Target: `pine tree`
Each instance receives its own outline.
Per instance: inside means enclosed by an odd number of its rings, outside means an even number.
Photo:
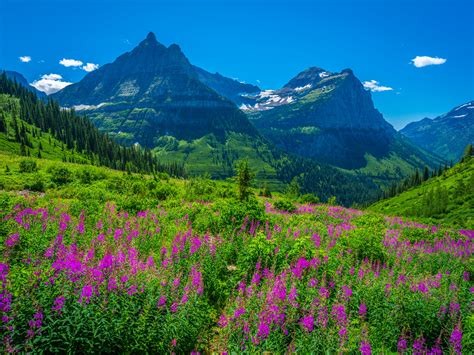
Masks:
[[[237,177],[236,175],[238,190],[238,196],[240,201],[244,201],[247,200],[250,194],[250,190],[254,174],[250,170],[247,159],[238,162],[236,167]]]
[[[4,132],[3,133],[7,132],[6,120],[4,115],[3,112],[0,116],[0,132]]]

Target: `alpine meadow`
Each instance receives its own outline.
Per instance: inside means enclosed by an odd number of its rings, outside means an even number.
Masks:
[[[85,0],[80,3],[54,1],[8,0],[0,3],[0,347],[1,353],[220,354],[474,354],[474,27],[474,3],[467,0],[375,0],[217,1]]]

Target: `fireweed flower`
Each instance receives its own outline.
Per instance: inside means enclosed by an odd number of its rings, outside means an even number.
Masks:
[[[454,350],[457,354],[462,354],[462,332],[458,324],[453,330],[450,337],[450,342]]]
[[[57,312],[60,313],[61,313],[61,309],[62,309],[65,303],[65,297],[61,296],[55,299],[54,304],[52,307],[52,310]]]
[[[6,239],[5,244],[7,247],[11,247],[15,246],[18,242],[20,238],[20,235],[18,233],[14,233]]]
[[[362,303],[361,303],[359,307],[359,315],[362,317],[366,317],[367,309],[366,304]]]
[[[413,354],[423,354],[425,351],[425,340],[422,336],[421,338],[415,339],[413,345]]]
[[[359,349],[362,355],[371,355],[371,347],[369,342],[363,341],[362,341]]]
[[[241,307],[237,309],[236,309],[234,313],[234,317],[232,318],[237,319],[240,317],[240,316],[246,312],[245,308]]]
[[[219,319],[218,324],[221,328],[224,328],[228,325],[228,321],[227,317],[223,314],[222,313]]]
[[[303,317],[300,321],[301,325],[305,328],[306,331],[311,332],[313,331],[314,327],[314,316],[310,315]]]
[[[344,293],[344,298],[349,299],[352,295],[352,289],[351,289],[348,287],[344,285],[343,287],[342,285],[343,295]]]
[[[407,342],[405,338],[400,338],[397,345],[398,351],[399,353],[403,353],[407,348]]]
[[[79,301],[81,303],[86,302],[84,303],[89,303],[90,300],[93,294],[92,286],[88,285],[87,285],[83,287]]]

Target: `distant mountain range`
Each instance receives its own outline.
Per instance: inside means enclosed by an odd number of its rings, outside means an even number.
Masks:
[[[442,160],[418,147],[396,132],[393,128],[374,107],[370,92],[366,90],[349,68],[336,74],[314,66],[300,73],[279,90],[266,90],[193,66],[175,43],[167,47],[158,42],[151,32],[137,47],[87,75],[79,82],[68,86],[51,96],[64,107],[70,107],[87,114],[97,126],[122,144],[137,144],[151,148],[164,161],[183,161],[192,174],[210,173],[214,178],[224,178],[232,175],[235,161],[242,158],[248,158],[257,171],[257,179],[278,185],[280,180],[287,182],[297,175],[303,185],[309,187],[311,181],[331,174],[345,180],[348,186],[354,177],[384,185],[409,174],[415,169],[439,164]],[[319,184],[319,191],[326,187]]]
[[[419,121],[410,123],[400,131],[404,135],[416,144],[448,160],[458,160],[463,154],[465,147],[469,144],[474,144],[474,101],[471,101],[456,107],[447,113],[433,119],[425,118]]]

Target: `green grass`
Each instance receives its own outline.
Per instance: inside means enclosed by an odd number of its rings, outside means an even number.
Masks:
[[[378,201],[367,209],[390,215],[409,216],[425,219],[433,223],[440,223],[465,227],[469,229],[474,229],[474,219],[473,215],[474,205],[474,160],[472,158],[464,162],[458,164],[446,171],[442,176],[431,178],[420,185],[391,198]],[[432,216],[424,211],[423,200],[432,190],[446,188],[448,192],[448,201],[446,211]],[[461,181],[465,188],[464,192],[459,193],[459,185]]]
[[[88,157],[75,151],[74,149],[69,149],[60,141],[56,139],[48,132],[44,132],[22,120],[19,119],[19,99],[8,96],[10,95],[0,94],[0,110],[7,124],[7,132],[0,132],[0,152],[12,155],[21,155],[21,144],[15,140],[15,132],[13,128],[13,119],[16,119],[20,126],[23,124],[26,129],[28,139],[31,143],[33,147],[26,147],[26,153],[33,157],[37,157],[39,150],[42,158],[52,160],[61,160],[74,161],[80,163],[90,163],[91,161]],[[8,105],[10,109],[3,109]]]

